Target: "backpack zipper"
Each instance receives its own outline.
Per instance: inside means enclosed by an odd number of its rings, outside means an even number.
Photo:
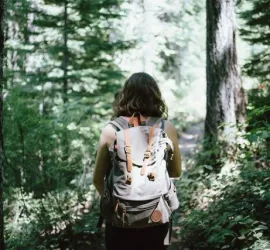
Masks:
[[[140,210],[149,209],[156,207],[158,202],[159,202],[159,198],[158,198],[146,204],[134,206],[130,206],[125,203],[129,201],[127,201],[125,202],[124,200],[120,201],[120,199],[118,199],[115,207],[115,212],[119,211],[118,210],[118,206],[119,208],[120,203],[123,203],[125,207],[125,212],[128,211],[136,211]],[[135,200],[134,202],[136,202]]]

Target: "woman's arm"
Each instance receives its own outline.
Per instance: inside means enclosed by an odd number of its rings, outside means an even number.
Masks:
[[[178,143],[178,139],[177,132],[173,125],[169,121],[165,121],[165,131],[172,142],[174,147],[174,151],[173,156],[171,161],[169,158],[168,167],[168,172],[170,177],[180,177],[181,175],[182,168],[181,165],[181,157]]]
[[[97,152],[93,177],[93,183],[97,190],[100,195],[104,194],[103,193],[104,187],[104,179],[107,171],[110,164],[110,157],[108,148],[115,139],[115,131],[113,127],[109,124],[103,130],[101,134],[98,147]]]

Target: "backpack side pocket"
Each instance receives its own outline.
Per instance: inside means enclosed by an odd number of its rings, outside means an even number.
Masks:
[[[168,193],[164,195],[167,202],[172,211],[172,212],[178,209],[179,207],[179,201],[177,195],[176,188],[172,181],[171,180],[170,187]]]

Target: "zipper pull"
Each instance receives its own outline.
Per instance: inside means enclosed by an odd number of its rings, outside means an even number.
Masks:
[[[117,213],[120,201],[119,200],[118,198],[115,208],[115,213]]]

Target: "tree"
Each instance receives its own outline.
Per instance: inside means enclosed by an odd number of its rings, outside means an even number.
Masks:
[[[201,64],[203,65],[204,59],[201,52],[205,49],[201,43],[197,43],[198,39],[202,39],[202,34],[201,30],[205,29],[204,22],[201,21],[202,13],[204,16],[205,11],[203,2],[197,1],[184,1],[166,0],[167,6],[164,7],[158,17],[162,23],[166,27],[161,35],[164,36],[162,48],[159,53],[160,57],[162,60],[161,71],[165,74],[166,78],[174,79],[177,84],[182,87],[177,94],[178,97],[183,96],[183,84],[189,84],[194,81],[198,74],[194,74],[194,68]],[[198,26],[200,27],[199,31],[193,28]],[[174,6],[178,4],[178,8],[173,8],[170,6]]]
[[[3,157],[3,136],[2,127],[3,107],[3,91],[2,93],[3,87],[3,83],[4,79],[3,72],[3,67],[4,47],[4,1],[2,0],[0,2],[0,249],[5,249],[4,240],[4,224],[3,203],[3,167],[4,169],[3,162],[4,162]]]
[[[98,136],[105,120],[111,116],[109,109],[110,105],[113,100],[115,90],[119,88],[123,75],[115,60],[116,54],[129,47],[129,43],[124,41],[115,24],[115,19],[120,19],[123,13],[120,7],[122,1],[116,0],[95,0],[91,1],[49,0],[36,1],[32,0],[23,0],[19,3],[12,0],[9,3],[6,20],[7,24],[5,74],[7,82],[4,87],[5,97],[3,130],[5,135],[5,169],[4,198],[18,209],[12,210],[9,206],[5,207],[5,238],[7,247],[13,246],[14,240],[23,248],[29,249],[35,246],[35,232],[46,231],[51,232],[53,226],[65,225],[71,222],[76,223],[74,215],[77,210],[77,205],[85,200],[85,195],[91,187],[92,173],[91,168],[94,156]],[[26,205],[25,197],[31,198],[31,206]],[[87,227],[94,227],[94,223],[89,223]]]
[[[240,12],[240,17],[245,21],[245,26],[240,31],[241,37],[253,46],[253,55],[248,59],[243,68],[244,74],[248,76],[256,79],[259,84],[248,92],[248,97],[249,103],[255,110],[264,109],[264,111],[256,115],[252,115],[249,121],[253,129],[261,129],[265,126],[265,131],[267,131],[270,120],[270,73],[270,32],[269,28],[270,12],[270,0],[254,0],[245,10]],[[270,134],[265,133],[266,145],[269,158],[270,156]],[[254,113],[254,110],[249,111]],[[251,126],[246,129],[251,129]]]
[[[265,83],[269,84],[270,80],[270,74],[269,76],[270,66],[270,32],[269,28],[270,10],[270,0],[253,0],[251,6],[244,11],[240,12],[240,16],[245,22],[244,28],[240,29],[240,33],[243,39],[247,41],[252,45],[257,45],[254,48],[254,52],[251,58],[244,66],[244,73],[251,77],[255,77],[259,79],[260,83]]]
[[[8,89],[12,87],[12,86],[16,86],[20,83],[26,81],[26,67],[28,60],[28,55],[34,51],[30,47],[30,28],[31,24],[29,15],[31,8],[31,2],[27,0],[23,0],[17,3],[15,0],[11,0],[6,2],[5,21],[5,55],[4,59],[5,63],[4,71],[5,79],[6,79],[4,89]]]
[[[69,182],[79,170],[78,164],[82,152],[77,151],[69,152],[75,132],[68,129],[69,124],[73,123],[78,127],[91,127],[93,115],[96,123],[102,120],[108,113],[106,109],[109,104],[108,100],[113,100],[113,94],[119,87],[123,76],[114,59],[115,53],[128,48],[130,43],[122,42],[112,20],[121,17],[120,1],[102,0],[89,1],[49,0],[39,3],[35,1],[24,0],[18,4],[10,4],[8,14],[8,26],[10,30],[7,42],[7,66],[8,79],[7,90],[9,94],[5,106],[9,111],[9,115],[6,120],[5,131],[8,137],[5,142],[7,160],[10,166],[5,177],[11,180],[9,185],[22,187],[28,191],[34,190],[35,194],[39,194],[63,185]],[[85,145],[90,148],[86,152],[92,152],[95,145],[87,142],[89,138],[85,139]],[[54,141],[47,139],[54,135]],[[98,131],[90,132],[94,136]],[[24,60],[27,54],[28,60]]]
[[[207,74],[207,111],[205,123],[205,137],[214,142],[221,137],[229,144],[234,141],[235,133],[235,125],[243,122],[245,118],[245,97],[237,67],[236,35],[235,10],[235,0],[230,0],[226,1],[220,0],[206,0],[207,20]]]

